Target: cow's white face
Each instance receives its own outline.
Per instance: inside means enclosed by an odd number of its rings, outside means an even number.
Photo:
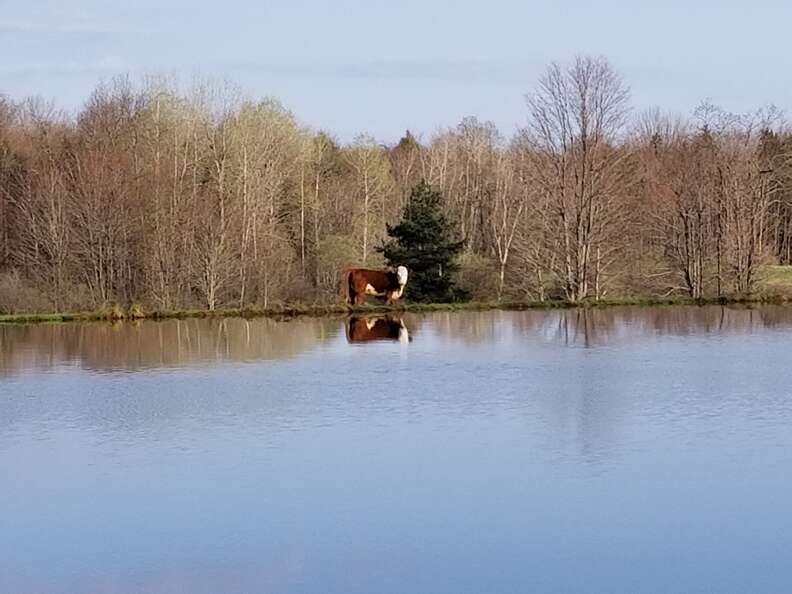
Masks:
[[[403,287],[407,283],[408,273],[406,266],[398,266],[396,272],[399,285]]]

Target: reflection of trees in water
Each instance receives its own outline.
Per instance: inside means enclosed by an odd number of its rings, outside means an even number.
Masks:
[[[499,344],[515,340],[530,343],[544,343],[563,347],[560,353],[534,351],[515,345],[523,371],[507,380],[520,385],[528,402],[525,409],[552,429],[546,433],[549,449],[560,456],[571,455],[594,468],[617,455],[623,446],[623,429],[636,406],[646,406],[645,398],[664,398],[663,392],[653,392],[643,383],[650,371],[625,354],[629,348],[614,356],[587,356],[596,352],[595,347],[609,347],[658,336],[680,337],[706,334],[742,335],[763,329],[792,327],[792,307],[772,306],[756,308],[706,306],[702,307],[626,307],[508,312],[445,314],[429,318],[439,335],[455,342],[473,344]],[[575,351],[565,347],[593,347],[589,352]],[[535,366],[532,354],[536,354],[543,363]],[[698,353],[707,348],[699,345],[691,348]],[[701,398],[712,397],[703,391]],[[659,377],[651,381],[661,382],[664,378]]]
[[[0,373],[33,368],[46,368],[75,362],[84,368],[102,370],[123,369],[138,369],[187,365],[195,362],[277,359],[292,357],[331,339],[344,331],[337,318],[304,318],[278,321],[264,318],[250,320],[231,318],[227,319],[202,319],[108,323],[104,322],[43,325],[0,325]],[[421,317],[405,316],[405,324],[411,335],[415,328],[420,328]]]
[[[268,366],[266,374],[240,371],[238,379],[228,381],[224,373],[194,378],[181,374],[160,376],[143,373],[137,375],[134,390],[119,389],[118,378],[80,377],[61,383],[57,374],[48,382],[27,384],[25,378],[6,378],[12,386],[17,379],[39,398],[26,400],[0,398],[0,443],[5,432],[33,427],[49,416],[79,424],[81,429],[102,436],[121,435],[120,444],[129,443],[127,438],[173,439],[186,424],[203,423],[207,430],[222,425],[229,410],[255,427],[263,439],[310,416],[316,409],[315,400],[320,393],[313,377],[295,377],[294,370],[308,369],[314,362],[286,362],[282,365]],[[61,364],[74,363],[91,371],[140,370],[210,364],[217,361],[251,361],[292,358],[336,337],[341,328],[338,319],[304,319],[290,321],[229,319],[202,319],[116,324],[102,323],[17,326],[0,326],[0,386],[4,375],[27,369],[46,369]],[[304,390],[298,386],[312,386]]]
[[[436,333],[442,336],[456,340],[466,344],[474,344],[492,342],[498,337],[498,320],[503,312],[493,311],[483,312],[440,312],[421,316],[422,321],[429,324]]]
[[[238,319],[198,319],[132,323],[86,323],[43,325],[18,325],[0,326],[0,372],[9,372],[26,368],[44,368],[66,363],[77,363],[86,368],[103,370],[179,366],[202,361],[278,359],[291,357],[312,348],[334,336],[338,330],[337,322],[325,319],[300,319],[289,321],[277,321],[263,318],[254,320]]]
[[[744,307],[736,306],[673,307],[641,308],[626,308],[619,319],[619,324],[633,328],[632,333],[656,333],[661,335],[682,336],[697,334],[724,333],[746,333],[767,328],[788,327],[792,325],[792,308],[780,306]]]
[[[653,326],[657,331],[665,334],[684,335],[696,333],[729,332],[749,333],[754,330],[769,328],[784,328],[792,325],[792,308],[785,306],[769,305],[756,307],[742,307],[738,306],[722,307],[718,306],[674,308],[660,308],[654,317]],[[671,310],[680,310],[675,313]]]
[[[560,310],[530,310],[518,312],[500,311],[433,314],[428,319],[437,333],[460,342],[469,344],[490,343],[522,335],[540,336],[548,340],[569,345],[589,345],[605,342],[613,338],[619,329],[619,316],[613,309],[588,309],[576,308]]]
[[[784,306],[738,307],[706,306],[667,306],[663,307],[628,307],[582,308],[558,310],[533,310],[517,312],[450,313],[437,314],[428,318],[438,333],[465,343],[483,343],[501,340],[512,334],[527,336],[539,336],[548,341],[569,346],[594,346],[612,344],[642,336],[655,334],[677,336],[723,332],[734,333],[746,333],[763,328],[786,328],[792,326],[792,307]]]
[[[553,329],[545,327],[546,333],[566,345],[572,344],[586,346],[607,342],[613,339],[618,328],[616,318],[612,313],[602,310],[577,309],[558,312],[558,320]]]
[[[338,320],[308,318],[283,321],[262,318],[253,320],[237,319],[199,319],[117,324],[85,323],[42,325],[0,325],[0,373],[34,367],[44,368],[72,362],[94,369],[131,369],[184,365],[200,361],[274,359],[294,356],[335,336],[340,331]],[[679,336],[720,332],[746,333],[763,328],[787,328],[792,326],[792,307],[783,306],[739,307],[689,307],[632,307],[553,310],[532,310],[520,312],[441,312],[423,315],[406,314],[403,318],[411,336],[420,334],[424,325],[443,338],[473,345],[512,340],[516,336],[533,337],[568,346],[592,346],[612,344],[651,334]]]

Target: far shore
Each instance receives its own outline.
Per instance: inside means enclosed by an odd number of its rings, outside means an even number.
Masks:
[[[753,297],[730,297],[695,299],[682,297],[630,298],[591,300],[576,302],[561,300],[443,303],[404,303],[391,306],[373,304],[353,307],[340,304],[321,305],[301,304],[286,304],[263,308],[250,307],[242,308],[220,308],[213,310],[197,309],[156,311],[146,312],[138,308],[131,312],[116,306],[106,309],[89,312],[0,314],[0,324],[55,323],[95,321],[126,321],[206,318],[276,318],[321,317],[357,315],[377,315],[411,313],[467,311],[510,311],[613,307],[620,306],[651,306],[760,305],[764,304],[781,305],[792,303],[792,298],[785,296],[757,296]]]

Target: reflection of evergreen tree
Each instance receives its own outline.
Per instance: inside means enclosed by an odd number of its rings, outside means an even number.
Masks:
[[[443,211],[442,195],[423,181],[413,188],[399,224],[386,227],[390,239],[380,249],[389,264],[407,266],[410,275],[406,291],[411,300],[426,302],[446,302],[464,299],[463,291],[454,285],[454,276],[457,270],[456,258],[463,248],[464,240],[459,239],[455,225],[448,221]]]

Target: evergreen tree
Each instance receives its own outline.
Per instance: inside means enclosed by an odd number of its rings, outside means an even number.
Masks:
[[[406,292],[410,299],[423,302],[446,302],[465,299],[465,293],[454,285],[454,275],[457,270],[456,258],[464,246],[464,240],[460,240],[455,226],[445,216],[442,209],[442,195],[423,180],[413,188],[399,224],[386,226],[390,239],[379,249],[391,266],[405,265],[408,269],[409,275]]]

